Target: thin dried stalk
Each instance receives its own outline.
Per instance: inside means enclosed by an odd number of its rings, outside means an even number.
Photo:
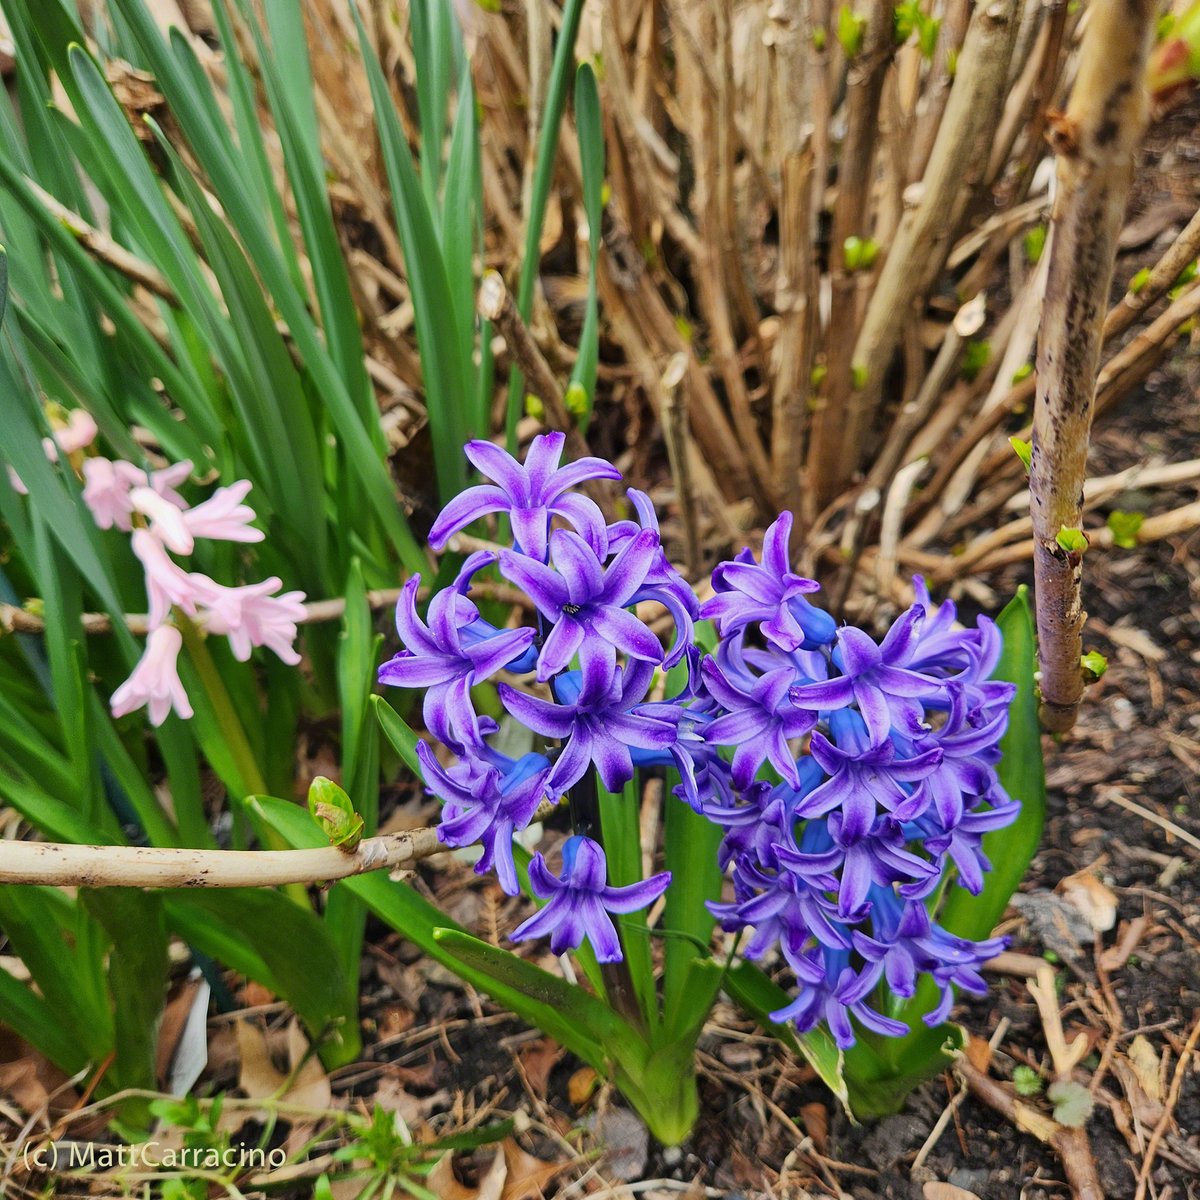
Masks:
[[[961,51],[968,26],[971,8],[970,0],[948,0],[942,19],[938,40],[924,93],[925,105],[917,120],[910,155],[908,182],[920,180],[925,173],[944,114],[955,76],[954,66]]]
[[[884,376],[907,323],[919,315],[915,306],[923,304],[952,247],[974,189],[984,175],[996,124],[1000,113],[1020,7],[1020,0],[997,0],[974,11],[957,65],[955,80],[924,177],[919,186],[919,200],[904,217],[886,257],[857,338],[852,361],[863,376],[863,386],[852,395],[844,434],[848,457],[841,461],[844,482],[863,453],[863,440],[883,395]]]
[[[1103,331],[1105,341],[1118,336],[1131,326],[1135,321],[1171,289],[1185,267],[1194,262],[1200,252],[1200,211],[1198,211],[1153,268],[1137,292],[1127,291],[1121,302],[1111,310],[1106,318]]]
[[[851,390],[851,368],[857,327],[855,298],[866,273],[851,272],[845,262],[845,244],[850,237],[867,237],[867,214],[880,105],[885,77],[894,46],[892,0],[873,0],[867,17],[862,49],[850,66],[847,77],[846,132],[842,145],[830,250],[831,305],[827,332],[826,371],[823,389],[813,418],[808,456],[808,481],[818,505],[832,499],[845,483],[860,452],[846,427],[846,408]]]
[[[780,186],[779,263],[774,301],[781,320],[773,355],[772,486],[781,508],[801,513],[805,494],[801,474],[808,397],[817,332],[816,273],[813,255],[811,212],[814,176],[811,137],[800,118],[802,113],[788,102],[807,87],[804,52],[805,26],[797,13],[780,11],[773,39],[775,97],[779,123]]]
[[[720,195],[725,186],[720,153],[728,144],[718,136],[717,112],[690,54],[679,63],[679,86],[682,106],[686,114],[695,166],[694,205],[699,234],[694,256],[697,273],[697,300],[706,323],[716,365],[727,396],[734,430],[751,469],[751,484],[760,499],[771,506],[764,489],[771,472],[753,412],[735,329],[735,315],[732,309],[722,215],[727,208]],[[693,0],[688,15],[702,44],[712,45],[719,38],[719,27],[708,0]]]

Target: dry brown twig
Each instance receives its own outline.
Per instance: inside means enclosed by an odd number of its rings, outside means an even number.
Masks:
[[[130,846],[65,844],[17,840],[0,840],[0,885],[29,884],[48,886],[161,888],[203,888],[270,887],[291,884],[318,884],[380,870],[389,870],[451,850],[439,838],[435,827],[364,838],[351,850],[333,845],[316,849],[242,851]],[[535,821],[545,820],[555,806],[545,801],[534,816]]]

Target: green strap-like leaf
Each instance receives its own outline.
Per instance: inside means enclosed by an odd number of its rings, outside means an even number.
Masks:
[[[983,893],[975,897],[961,888],[952,889],[945,902],[938,921],[952,933],[975,940],[989,937],[1025,875],[1041,841],[1045,821],[1046,793],[1035,679],[1036,651],[1033,618],[1027,589],[1024,585],[996,619],[1004,647],[993,678],[1016,684],[1017,691],[1011,705],[1007,730],[1000,743],[1001,759],[997,771],[1003,789],[1022,805],[1020,813],[1013,825],[984,835],[983,848],[993,867],[985,876]]]
[[[416,754],[418,737],[408,724],[382,696],[372,695],[367,699],[384,734],[405,763],[419,779],[423,776],[420,761]]]
[[[605,167],[604,137],[599,95],[594,71],[589,63],[582,63],[577,70],[575,88],[575,114],[581,161],[583,199],[588,222],[589,244],[589,260],[585,314],[579,342],[579,352],[570,381],[583,389],[587,405],[582,424],[586,427],[593,403],[598,366],[599,338],[597,275],[603,216],[603,187]]]

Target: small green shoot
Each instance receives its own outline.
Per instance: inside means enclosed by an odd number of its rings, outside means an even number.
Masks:
[[[1130,512],[1115,510],[1108,515],[1107,525],[1112,534],[1114,545],[1124,549],[1135,549],[1138,543],[1138,535],[1144,520],[1144,514],[1136,512]]]
[[[1013,1081],[1014,1089],[1019,1096],[1028,1098],[1036,1096],[1043,1090],[1043,1082],[1040,1075],[1034,1068],[1022,1064],[1015,1066],[1013,1074]]]
[[[1082,530],[1061,526],[1055,540],[1059,547],[1069,554],[1083,554],[1090,542],[1087,536]]]
[[[308,795],[308,809],[320,825],[332,845],[340,847],[347,852],[353,851],[361,840],[364,822],[362,817],[355,813],[349,796],[338,784],[323,776],[319,776],[311,783]]]

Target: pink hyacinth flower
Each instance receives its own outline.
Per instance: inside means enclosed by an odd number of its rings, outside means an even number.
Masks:
[[[151,472],[149,478],[149,487],[178,508],[184,509],[188,507],[187,501],[174,489],[188,480],[193,470],[193,463],[189,460],[183,460],[161,469]],[[144,472],[138,471],[142,483],[147,482]],[[131,464],[124,464],[134,469]]]
[[[152,629],[160,625],[168,614],[172,605],[177,605],[190,615],[195,615],[197,601],[203,597],[194,580],[207,578],[203,576],[191,576],[170,559],[159,540],[147,529],[138,529],[133,532],[131,540],[132,548],[144,567],[149,604],[149,622]]]
[[[242,502],[253,485],[248,481],[243,480],[226,487],[219,488],[208,499],[192,508],[182,511],[182,520],[192,537],[248,543],[261,541],[265,536],[264,532],[249,525],[256,518],[254,510]]]
[[[46,437],[42,439],[43,450],[48,460],[53,463],[58,461],[60,451],[69,455],[81,450],[92,443],[98,435],[98,428],[93,417],[83,409],[75,409],[69,413],[67,426],[54,431],[53,437]],[[17,494],[28,495],[27,488],[11,466],[7,470],[9,482]]]
[[[58,450],[69,455],[81,450],[93,443],[98,435],[98,427],[93,417],[83,409],[74,409],[69,414],[66,427],[54,430],[53,440],[44,438],[43,443],[50,461],[57,461]]]
[[[172,709],[183,719],[191,718],[193,711],[178,674],[177,660],[182,644],[181,634],[173,625],[161,625],[149,633],[145,651],[129,677],[111,696],[111,710],[114,717],[119,717],[148,705],[150,721],[156,727],[162,724]]]
[[[84,482],[82,497],[90,510],[97,525],[102,529],[116,528],[127,532],[132,528],[131,514],[135,510],[129,494],[134,487],[144,486],[146,481],[145,473],[128,462],[110,460],[103,457],[93,457],[85,460],[82,467]]]
[[[272,577],[260,583],[231,588],[215,584],[204,576],[192,575],[193,583],[209,611],[206,626],[208,633],[226,635],[238,661],[248,661],[253,646],[266,646],[288,665],[298,665],[300,657],[293,644],[297,636],[297,624],[305,615],[303,592],[295,591],[278,596],[270,595],[283,585],[278,577]]]
[[[128,532],[132,527],[131,516],[135,508],[131,493],[135,488],[147,488],[178,509],[187,508],[187,501],[174,489],[188,478],[192,470],[192,463],[187,460],[153,472],[148,476],[142,469],[127,461],[93,457],[85,460],[82,467],[85,485],[81,496],[101,529],[115,528]]]
[[[168,549],[179,554],[190,555],[194,547],[193,535],[184,521],[184,511],[150,487],[134,487],[129,494],[129,499],[134,509],[149,519],[149,531]]]

